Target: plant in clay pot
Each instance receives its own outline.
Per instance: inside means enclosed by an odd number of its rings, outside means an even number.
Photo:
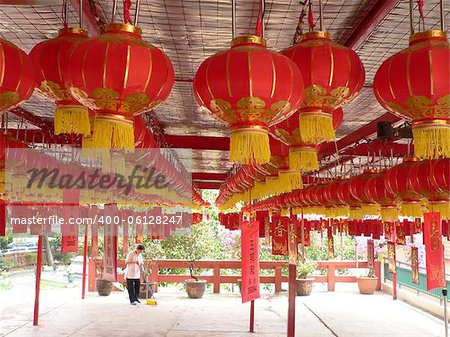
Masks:
[[[317,270],[317,265],[316,261],[311,260],[307,260],[304,262],[300,261],[297,267],[297,271],[296,290],[298,296],[309,296],[312,290],[314,278],[310,277],[311,273]]]
[[[103,260],[99,257],[94,257],[92,258],[95,264],[96,270],[96,275],[99,275],[96,279],[96,287],[97,291],[100,296],[109,296],[112,290],[112,282],[108,280],[103,279]]]

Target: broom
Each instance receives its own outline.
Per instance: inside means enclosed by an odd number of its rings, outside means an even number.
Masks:
[[[150,289],[151,294],[149,299],[149,287],[148,276],[144,274],[146,285],[146,304],[149,305],[157,305],[157,301],[154,298],[153,291],[154,290]]]

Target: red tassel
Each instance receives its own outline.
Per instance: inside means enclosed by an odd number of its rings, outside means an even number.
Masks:
[[[123,4],[124,18],[124,23],[127,23],[132,24],[131,15],[130,17],[131,0],[124,0]]]
[[[310,29],[313,29],[315,27],[312,8],[311,2],[309,2],[308,17],[308,22]]]
[[[260,36],[262,36],[262,6],[260,1],[260,4],[258,14],[258,18],[256,24],[255,31],[255,35]],[[260,0],[262,1],[264,0]]]
[[[418,0],[417,2],[421,20],[422,20],[423,23],[424,21],[424,14],[423,10],[424,2],[423,0]]]

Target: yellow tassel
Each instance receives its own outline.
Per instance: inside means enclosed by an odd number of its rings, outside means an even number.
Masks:
[[[267,130],[259,128],[258,129],[249,127],[250,128],[240,128],[231,130],[230,143],[230,161],[240,164],[260,164],[260,165],[270,162],[271,156],[269,141],[269,138]]]
[[[349,212],[349,218],[353,220],[362,220],[365,214],[363,212],[361,207],[350,207]]]
[[[349,215],[349,208],[348,206],[340,205],[339,206],[331,208],[326,208],[325,211],[325,216],[327,216],[329,218],[339,218],[348,217]]]
[[[279,174],[279,181],[280,189],[284,190],[283,191],[282,193],[286,193],[290,192],[294,190],[303,188],[303,183],[301,173],[298,171],[280,171]]]
[[[381,217],[382,220],[387,221],[392,221],[397,220],[398,217],[400,212],[399,211],[397,207],[382,207],[380,211]]]
[[[439,212],[441,215],[441,219],[445,220],[450,219],[450,201],[446,200],[448,201],[442,200],[444,201],[430,201],[429,204],[428,211],[431,212]]]
[[[318,161],[316,147],[311,147],[306,146],[302,147],[293,147],[289,149],[289,168],[292,170],[307,172],[315,171],[319,170],[319,165]]]
[[[94,122],[93,147],[98,148],[130,149],[134,149],[134,132],[133,121],[125,118],[123,116],[103,115],[96,115]]]
[[[71,134],[75,134],[90,135],[90,124],[88,108],[81,105],[58,105],[55,112],[54,125],[54,129],[56,135],[68,133]]]
[[[430,123],[432,124],[418,124],[412,128],[414,143],[414,148],[415,156],[422,159],[438,159],[439,157],[450,158],[450,125],[444,124]]]
[[[380,206],[377,204],[362,204],[361,207],[361,211],[365,214],[363,215],[374,216],[379,216],[380,214]]]
[[[281,216],[289,217],[290,215],[290,209],[288,208],[282,208],[280,212],[281,214]]]
[[[293,207],[292,210],[292,214],[295,215],[301,215],[302,213],[302,207]]]
[[[401,202],[400,206],[401,208],[401,215],[407,217],[411,217],[415,218],[418,217],[422,217],[425,210],[422,202],[416,201],[418,202]]]
[[[304,112],[300,113],[299,122],[300,120],[300,135],[303,142],[306,143],[318,144],[324,141],[334,141],[336,137],[335,132],[332,121],[332,115],[328,113],[319,111],[315,112]]]

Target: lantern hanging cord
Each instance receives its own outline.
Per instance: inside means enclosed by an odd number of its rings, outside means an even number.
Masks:
[[[308,9],[308,20],[309,30],[312,31],[313,31],[315,26],[313,14],[312,8],[312,4],[311,0],[309,0]]]
[[[304,18],[306,15],[307,1],[302,2],[301,0],[299,3],[299,4],[303,6],[300,14],[299,17],[296,29],[293,40],[292,45],[293,45],[297,44],[299,40],[301,35],[303,34],[303,30]]]
[[[420,27],[420,20],[422,23],[422,28],[424,32],[425,30],[424,17],[424,13],[423,9],[424,5],[424,0],[419,0],[417,1],[418,5],[418,8],[420,16],[419,21],[419,29]]]
[[[123,7],[124,23],[128,24],[132,24],[132,22],[130,12],[131,4],[131,0],[124,0],[123,3]]]
[[[68,2],[69,1],[65,0],[63,2],[62,10],[61,14],[63,23],[63,26],[66,30],[68,27],[67,17],[68,7]]]
[[[263,25],[264,20],[265,8],[264,4],[264,0],[260,0],[259,7],[258,16],[255,29],[255,35],[263,37],[264,31],[264,23]]]

